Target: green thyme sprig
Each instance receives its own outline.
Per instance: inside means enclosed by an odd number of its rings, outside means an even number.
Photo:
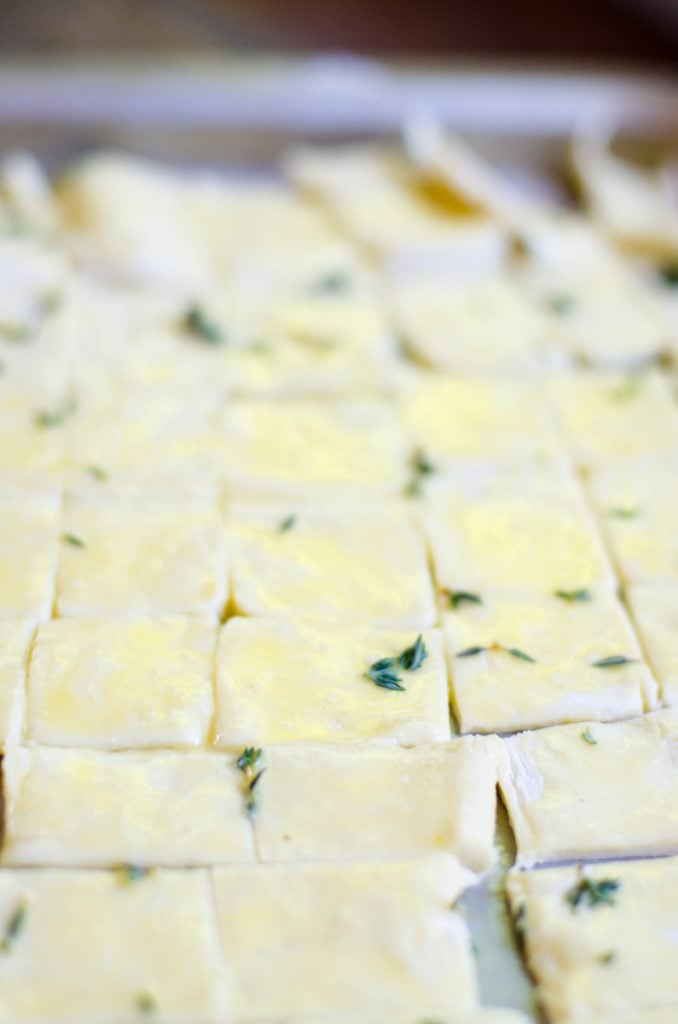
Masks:
[[[603,669],[621,667],[630,664],[635,663],[637,659],[630,658],[625,655],[611,655],[595,661],[591,663],[592,667]]]
[[[615,904],[617,894],[621,887],[621,883],[618,879],[606,878],[598,880],[583,877],[566,892],[564,898],[574,912],[581,906],[588,906],[593,908],[603,905],[611,906]]]
[[[70,398],[60,405],[52,409],[38,410],[34,415],[34,423],[37,428],[42,429],[48,429],[62,426],[70,416],[75,413],[77,406],[75,399]]]
[[[224,341],[224,337],[218,325],[208,316],[203,307],[196,303],[189,306],[181,321],[181,326],[184,331],[211,345],[219,345]]]
[[[483,603],[482,598],[478,595],[471,592],[460,590],[456,591],[445,588],[442,592],[444,596],[448,598],[451,607],[455,610],[465,603],[480,605]]]
[[[469,647],[457,653],[454,657],[461,658],[466,658],[475,656],[485,652],[502,652],[508,654],[517,659],[536,664],[536,659],[520,649],[508,646],[496,642],[489,645],[478,645]]]
[[[7,920],[2,938],[0,941],[0,952],[6,953],[10,952],[20,935],[25,925],[27,914],[27,906],[26,902],[22,900],[16,906]]]
[[[423,481],[436,472],[436,468],[427,455],[422,449],[416,449],[412,456],[410,465],[411,469],[411,475],[410,480],[405,489],[405,494],[410,497],[417,497],[421,495],[422,491]]]
[[[131,863],[123,862],[116,866],[114,870],[120,883],[126,885],[134,884],[150,876],[153,870],[152,868]]]
[[[256,815],[257,809],[257,795],[255,791],[266,769],[260,766],[263,756],[263,750],[258,748],[246,747],[236,760],[236,767],[243,773],[244,783],[245,806],[248,817],[253,819]]]
[[[413,672],[420,668],[428,656],[428,652],[421,633],[412,645],[404,650],[398,656],[381,658],[370,665],[365,676],[376,685],[382,688],[395,691],[405,691],[400,671]]]
[[[579,588],[581,589],[569,590],[558,590],[554,591],[554,596],[568,603],[581,603],[590,601],[593,598],[591,592],[586,588]]]

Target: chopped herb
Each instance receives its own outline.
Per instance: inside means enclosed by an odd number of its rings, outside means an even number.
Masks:
[[[609,950],[602,953],[597,958],[600,963],[604,965],[608,965],[615,961],[617,953],[613,950]]]
[[[154,1012],[157,1007],[156,1001],[152,994],[146,990],[144,990],[138,994],[136,1001],[136,1005],[139,1012],[146,1014]]]
[[[562,316],[569,314],[574,308],[576,304],[573,296],[565,293],[562,293],[551,296],[548,304],[550,309],[555,313]]]
[[[590,591],[585,588],[574,590],[556,590],[553,594],[561,600],[571,603],[580,602],[587,602],[591,600],[592,596]]]
[[[422,635],[420,634],[412,645],[404,650],[397,657],[385,657],[376,661],[368,668],[366,676],[379,687],[395,691],[404,691],[405,687],[401,683],[400,669],[411,673],[420,668],[428,654]]]
[[[603,879],[596,881],[583,876],[574,886],[565,893],[565,899],[574,911],[581,905],[587,905],[593,907],[601,905],[614,905],[617,893],[621,886],[621,882],[617,879]]]
[[[610,517],[620,519],[632,519],[637,517],[640,511],[637,506],[623,506],[610,509],[608,513]]]
[[[109,479],[108,474],[104,469],[98,466],[89,466],[86,471],[91,477],[100,482],[106,481]]]
[[[281,521],[278,527],[279,532],[286,532],[292,529],[296,522],[296,515],[292,514]]]
[[[223,340],[223,336],[221,331],[217,325],[208,317],[201,306],[194,304],[188,308],[181,322],[182,328],[189,333],[212,345],[220,344]]]
[[[51,410],[41,410],[36,413],[34,417],[34,423],[38,428],[45,429],[62,426],[67,418],[75,412],[76,408],[76,404],[74,400],[70,399],[61,406]]]
[[[636,659],[630,658],[624,655],[611,655],[591,663],[592,667],[603,668],[610,668],[623,666],[628,664],[635,663]]]
[[[505,652],[518,659],[526,661],[530,663],[536,663],[535,659],[526,653],[519,649],[512,647],[507,648],[505,647],[501,647]]]
[[[638,376],[629,376],[621,383],[612,389],[609,396],[616,401],[627,401],[637,396],[641,387],[641,378]]]
[[[25,902],[21,901],[17,905],[11,914],[6,923],[3,936],[0,940],[0,952],[10,952],[24,927],[27,914],[27,906]]]
[[[449,597],[450,604],[453,609],[457,609],[462,603],[483,604],[482,600],[480,596],[470,592],[462,591],[446,591],[446,593]]]
[[[421,633],[412,645],[404,650],[398,658],[398,662],[403,669],[407,671],[416,671],[422,664],[428,655]]]
[[[421,493],[423,479],[435,473],[436,471],[435,467],[426,454],[422,449],[416,449],[412,457],[411,462],[412,475],[405,492],[409,496],[419,496]]]
[[[406,689],[401,684],[399,675],[394,667],[395,663],[395,659],[389,658],[384,658],[376,662],[368,668],[367,677],[378,686],[385,689],[396,691],[403,691]]]
[[[517,648],[506,646],[500,643],[495,642],[488,646],[474,646],[467,648],[462,651],[457,653],[455,657],[471,657],[479,654],[485,651],[492,651],[503,652],[510,655],[515,658],[536,664],[536,660],[532,656]]]
[[[262,757],[263,751],[252,747],[246,747],[236,761],[236,767],[242,771],[255,766],[258,760]]]
[[[244,782],[245,807],[248,817],[254,818],[257,811],[257,803],[254,791],[258,785],[266,769],[258,766],[263,757],[263,750],[252,747],[246,747],[236,761],[236,767],[243,772]]]
[[[460,651],[455,656],[459,658],[465,658],[475,656],[489,649],[484,646],[473,646]]]
[[[149,876],[153,872],[151,868],[130,863],[121,863],[115,869],[121,883],[126,884],[133,884]]]
[[[598,742],[593,735],[588,727],[581,733],[581,737],[583,741],[590,745],[597,745]]]
[[[70,545],[70,546],[82,549],[87,547],[85,541],[76,535],[69,533],[63,533],[61,536],[62,541]]]
[[[658,267],[657,270],[658,275],[663,284],[672,288],[678,287],[678,262],[666,262]]]
[[[314,282],[311,287],[311,291],[323,294],[333,294],[346,292],[351,286],[351,281],[349,275],[342,271],[335,271],[326,274]]]

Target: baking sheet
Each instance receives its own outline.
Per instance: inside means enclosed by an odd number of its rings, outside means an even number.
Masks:
[[[522,179],[549,186],[560,178],[567,139],[572,130],[591,119],[617,129],[627,149],[637,157],[678,156],[678,81],[662,76],[586,68],[570,69],[395,63],[323,55],[308,60],[265,59],[226,62],[217,58],[112,59],[0,60],[0,136],[3,148],[30,148],[53,173],[84,152],[110,145],[178,165],[202,165],[245,174],[272,174],[285,147],[302,141],[323,142],[395,137],[406,117],[421,110],[435,114],[448,129],[465,134],[481,152]],[[516,1007],[538,1021],[533,989],[520,958],[503,895],[503,878],[513,859],[513,840],[504,809],[499,808],[497,831],[501,864],[486,881],[466,893],[460,902],[472,929],[483,1004]]]

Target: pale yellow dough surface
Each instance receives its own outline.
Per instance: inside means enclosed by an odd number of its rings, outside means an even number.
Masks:
[[[355,400],[338,402],[297,401],[284,404],[273,401],[231,402],[220,416],[225,473],[230,489],[239,497],[314,497],[324,500],[363,493],[366,497],[398,493],[404,487],[406,470],[404,447],[394,415],[385,403]]]
[[[465,866],[476,871],[486,871],[495,861],[494,837],[497,740],[469,737],[414,750],[369,749],[363,746],[334,748],[326,745],[291,745],[267,748],[264,761],[267,770],[258,786],[255,828],[259,855],[263,861],[343,861],[404,859],[442,850],[455,854]]]
[[[292,500],[288,504],[252,505],[234,504],[230,511],[229,541],[232,561],[232,588],[235,611],[244,615],[273,615],[326,614],[345,621],[368,620],[379,626],[423,628],[433,625],[435,615],[433,597],[423,542],[408,515],[398,506],[332,504],[313,509]],[[295,518],[291,529],[280,529],[290,515]]]
[[[227,596],[227,570],[222,522],[215,503],[175,493],[171,498],[152,495],[132,496],[107,490],[103,493],[76,492],[67,499],[64,517],[65,532],[79,539],[83,546],[75,546],[64,539],[60,558],[57,605],[60,616],[91,616],[99,614],[221,614]]]
[[[641,584],[629,587],[627,597],[633,617],[638,627],[641,642],[657,678],[664,703],[670,705],[678,705],[678,580],[675,584],[669,584],[655,587]]]
[[[566,601],[553,594],[531,599],[485,596],[482,604],[465,602],[443,615],[444,630],[452,689],[453,706],[462,731],[507,732],[575,721],[627,719],[657,707],[657,684],[642,658],[636,636],[618,599],[602,591],[591,594],[588,601]],[[596,667],[594,662],[613,655],[625,655],[632,663],[608,669]],[[476,645],[489,648],[471,657],[458,656]],[[510,647],[528,655],[534,662],[510,654]],[[501,644],[503,649],[492,649],[493,644]]]
[[[465,884],[466,875],[452,856],[440,855],[429,858],[390,864],[319,864],[221,868],[214,871],[218,914],[226,962],[230,964],[234,981],[233,1001],[234,1017],[244,1022],[280,1017],[318,1013],[360,1013],[368,1002],[374,1015],[406,1012],[433,1015],[470,1010],[477,1000],[468,931],[463,920],[449,909]]]
[[[179,617],[118,619],[106,617],[86,619],[58,619],[40,626],[31,659],[28,687],[27,736],[33,741],[58,746],[78,746],[114,749],[150,747],[197,747],[206,742],[213,714],[212,659],[216,641],[216,629],[200,621]]]
[[[35,632],[35,623],[23,620],[0,620],[0,748],[3,749],[9,742],[16,742],[20,739],[25,709],[25,697],[27,666],[31,642]]]
[[[20,483],[14,478],[0,479],[0,521],[2,525],[0,532],[0,618],[23,618],[32,617],[42,620],[50,617],[54,600],[57,564],[60,497],[57,489],[46,484]]]
[[[447,682],[440,632],[428,629],[423,636],[427,656],[420,668],[413,672],[401,671],[403,691],[390,691],[379,687],[365,676],[369,666],[382,657],[396,657],[416,641],[416,632],[349,624],[339,630],[332,620],[314,619],[296,620],[233,617],[220,633],[216,670],[217,698],[217,743],[224,747],[304,741],[337,742],[371,741],[406,746],[443,741],[450,738]]]
[[[500,769],[500,784],[516,840],[518,865],[572,859],[595,859],[619,856],[651,856],[678,852],[677,780],[675,762],[678,740],[678,722],[672,711],[661,711],[625,722],[567,725],[521,734],[504,741],[505,758]]]
[[[606,554],[574,481],[554,474],[533,477],[505,472],[474,477],[459,475],[452,481],[435,481],[427,486],[423,522],[432,549],[434,570],[439,587],[481,594],[502,593],[527,596],[546,595],[557,589],[569,590],[584,587],[611,588],[613,576]]]
[[[6,1024],[118,1024],[138,1019],[142,998],[151,997],[159,1020],[180,1024],[218,1024],[224,1017],[227,1000],[207,872],[156,872],[133,885],[123,885],[116,873],[59,870],[5,870],[0,873],[0,919],[6,921],[20,905],[26,908],[23,927],[11,950],[0,958],[0,1021]],[[96,965],[96,969],[82,969],[87,964]]]
[[[176,867],[255,860],[252,827],[243,809],[240,774],[231,759],[209,753],[140,752],[108,753],[85,750],[71,751],[37,748],[9,748],[4,763],[6,786],[6,831],[3,855],[4,864],[49,866],[110,867],[121,863]]]
[[[554,1024],[599,1024],[672,1023],[678,1013],[678,984],[675,967],[678,950],[678,859],[672,858],[637,862],[615,862],[578,868],[571,867],[524,873],[516,871],[509,873],[508,892],[514,914],[522,905],[528,962],[543,1004]],[[611,905],[590,906],[584,899],[574,910],[566,897],[583,878],[595,881],[609,880],[619,882]]]

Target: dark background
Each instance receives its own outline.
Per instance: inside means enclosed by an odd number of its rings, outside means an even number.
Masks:
[[[451,0],[445,3],[428,0],[225,0],[0,0],[0,52],[74,53],[96,50],[216,50],[243,54],[253,50],[298,52],[339,49],[364,52],[461,57],[493,57],[581,59],[678,68],[678,0]]]

